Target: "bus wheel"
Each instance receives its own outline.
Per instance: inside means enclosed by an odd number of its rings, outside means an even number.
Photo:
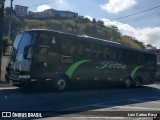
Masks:
[[[54,83],[55,87],[54,85],[55,89],[55,90],[60,92],[65,90],[66,88],[67,83],[66,82],[66,78],[61,76],[57,78],[56,78]]]
[[[139,88],[137,87],[141,87],[142,83],[141,85],[141,79],[138,77],[135,78],[134,87]]]
[[[125,88],[130,88],[132,84],[131,78],[127,77],[129,78],[126,78],[124,85]]]

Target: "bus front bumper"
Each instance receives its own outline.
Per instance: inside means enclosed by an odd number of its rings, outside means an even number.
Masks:
[[[16,76],[17,77],[6,74],[5,77],[6,81],[14,86],[18,87],[22,87],[24,83],[25,83],[30,80],[25,78],[20,78]]]

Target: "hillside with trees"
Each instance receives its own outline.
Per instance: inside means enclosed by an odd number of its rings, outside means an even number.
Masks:
[[[91,22],[88,18],[84,18],[83,16],[76,17],[72,19],[56,18],[37,19],[30,19],[28,18],[22,19],[15,16],[17,15],[13,14],[12,17],[12,24],[11,39],[13,40],[17,32],[24,30],[33,29],[48,29],[65,32],[78,35],[85,35],[89,36],[103,39],[115,42],[118,42],[131,47],[140,49],[144,49],[146,48],[144,44],[143,43],[138,41],[134,38],[128,36],[124,36],[119,32],[117,27],[116,26],[112,26],[106,27],[103,23],[102,21],[96,21],[94,18]],[[8,33],[8,26],[9,20],[8,22],[9,14],[9,8],[7,8],[5,9],[4,26],[4,35],[7,35]]]

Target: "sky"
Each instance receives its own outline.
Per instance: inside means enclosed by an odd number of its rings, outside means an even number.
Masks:
[[[29,11],[40,12],[45,10],[46,9],[50,9],[63,10],[75,12],[82,16],[86,17],[92,20],[94,17],[98,22],[98,20],[102,20],[106,26],[110,26],[114,25],[117,26],[122,35],[127,35],[135,38],[139,41],[144,43],[145,44],[150,44],[160,49],[160,0],[13,0],[13,6],[16,5],[20,5],[27,6]],[[5,5],[6,7],[10,5],[10,0],[6,0]],[[120,19],[118,18],[123,17],[125,18]],[[128,16],[129,14],[129,17],[125,17],[123,16]],[[147,12],[142,12],[142,11],[146,11]],[[135,14],[135,13],[139,13],[140,14]],[[131,15],[134,14],[136,15]]]

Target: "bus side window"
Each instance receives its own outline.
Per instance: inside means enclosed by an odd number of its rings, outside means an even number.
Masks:
[[[116,60],[117,58],[117,54],[115,48],[114,48],[112,49],[111,50],[111,60]]]
[[[83,49],[78,47],[83,47],[81,46],[80,46],[80,42],[79,41],[75,41],[73,40],[71,44],[71,48],[70,51],[71,49],[71,54],[72,58],[78,58],[79,54],[80,51],[82,55],[83,50],[82,52]]]
[[[84,46],[84,57],[86,58],[91,57],[92,52],[90,51],[92,51],[91,46],[89,43],[86,43]]]
[[[122,50],[117,50],[118,54],[117,56],[119,57],[117,59],[121,61],[123,60],[123,55]]]
[[[38,41],[37,41],[39,45],[43,45],[48,46],[49,44],[53,39],[53,35],[51,34],[41,33],[38,37]]]
[[[135,54],[136,57],[134,62],[137,62],[138,63],[139,61],[142,61],[142,59],[141,58],[139,58],[139,54],[137,52]],[[139,60],[140,59],[140,60]]]
[[[154,64],[156,60],[156,56],[152,55],[150,57],[150,63],[153,64]]]
[[[154,56],[150,55],[146,55],[146,57],[148,64],[150,64],[154,63],[155,59],[154,60]]]
[[[105,48],[103,48],[102,53],[103,53],[102,56],[104,60],[106,57],[106,55]]]
[[[105,49],[101,48],[99,50],[99,59],[104,59],[103,56],[104,52],[103,54],[103,50]]]
[[[60,46],[60,42],[58,37],[53,36],[51,41],[50,48],[53,50],[51,51],[56,51],[57,52],[59,50]]]
[[[124,61],[128,62],[129,60],[128,54],[129,55],[128,51],[124,51]]]
[[[105,51],[105,57],[108,61],[109,60],[111,59],[111,55],[110,51],[111,53],[110,48],[106,48]]]
[[[59,59],[59,55],[61,52],[61,43],[59,42],[61,42],[58,36],[53,36],[52,39],[49,50],[48,51],[48,55],[47,60],[51,62],[56,61],[60,60]]]
[[[140,54],[142,57],[142,63],[146,63],[148,61],[144,58],[146,57],[145,53],[144,55]]]
[[[78,54],[79,56],[83,56],[83,51],[84,49],[83,44],[80,44],[78,47]]]
[[[127,51],[127,52],[126,56],[127,54],[126,59],[127,62],[131,62],[132,60],[131,61],[132,53],[131,55],[132,52],[131,51]]]
[[[71,41],[67,39],[63,39],[62,41],[61,39],[62,47],[61,45],[62,51],[61,50],[62,54],[61,52],[62,55],[71,56]]]
[[[129,62],[134,62],[135,56],[134,52],[130,51],[128,56],[129,58]]]
[[[93,58],[97,59],[98,57],[99,59],[99,46],[94,44],[92,47],[93,51],[92,49],[92,54]]]
[[[84,48],[85,56],[85,57],[89,57],[90,55],[91,49],[89,48]]]

